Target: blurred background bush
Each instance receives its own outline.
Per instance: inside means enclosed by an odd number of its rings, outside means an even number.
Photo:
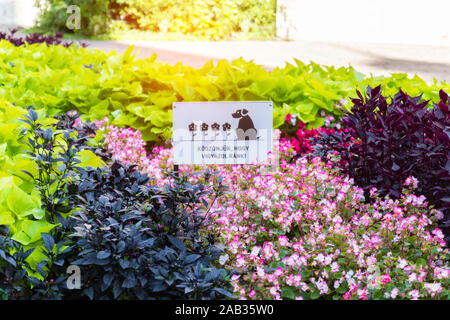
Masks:
[[[99,1],[85,0],[37,0],[36,4],[41,11],[37,24],[37,28],[40,32],[47,33],[61,32],[68,33],[76,33],[85,37],[117,39],[125,37],[147,38],[215,40],[258,39],[270,39],[276,36],[276,0],[169,0],[103,0]],[[81,18],[79,30],[71,30],[66,27],[67,15],[67,8],[71,5],[77,5],[80,9]]]

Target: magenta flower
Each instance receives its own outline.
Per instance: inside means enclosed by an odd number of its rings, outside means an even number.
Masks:
[[[392,281],[389,275],[387,274],[383,275],[381,277],[381,282],[384,284],[388,283]]]

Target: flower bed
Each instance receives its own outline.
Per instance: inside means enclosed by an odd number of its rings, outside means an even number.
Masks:
[[[442,230],[448,216],[449,97],[442,89],[396,75],[379,80],[384,84],[385,94],[391,95],[398,85],[419,86],[434,102],[433,106],[419,97],[413,98],[401,91],[388,101],[382,96],[380,87],[368,88],[368,96],[350,100],[347,91],[376,80],[362,78],[351,69],[322,68],[314,64],[290,66],[268,73],[258,66],[241,60],[211,64],[197,70],[180,65],[171,67],[151,59],[134,61],[130,50],[123,56],[92,51],[75,46],[54,46],[49,43],[16,46],[1,40],[0,97],[0,126],[0,279],[0,299],[151,299],[155,298],[210,299],[449,299],[449,253]],[[274,130],[274,152],[265,164],[206,166],[180,166],[180,176],[173,175],[172,148],[162,143],[171,133],[170,104],[175,101],[208,100],[249,100],[269,99],[275,101],[274,125],[284,131]],[[85,280],[80,290],[68,290],[67,264],[80,267]],[[415,95],[419,89],[415,87],[407,93]],[[70,58],[73,64],[69,67],[64,63]],[[66,114],[61,111],[77,109]]]
[[[235,294],[241,299],[420,299],[448,299],[449,258],[441,230],[435,227],[437,220],[443,217],[442,212],[429,209],[425,197],[413,194],[418,182],[412,177],[407,179],[400,200],[379,197],[375,188],[371,188],[372,204],[365,203],[364,191],[353,184],[353,179],[341,175],[330,165],[326,165],[316,157],[309,163],[305,157],[292,164],[286,161],[294,154],[293,145],[284,139],[279,146],[282,160],[278,170],[268,173],[264,165],[222,166],[208,166],[212,170],[218,170],[227,185],[231,186],[232,192],[213,206],[213,218],[215,223],[208,231],[215,234],[227,250],[218,262],[229,269],[237,271],[232,278]],[[150,158],[140,162],[142,170],[157,178],[160,183],[170,183],[164,171],[172,166],[170,149],[156,148]],[[128,161],[127,153],[140,143],[139,133],[128,130],[122,132],[122,136],[134,137],[134,139],[116,140],[118,128],[110,127],[110,131],[105,135],[108,146],[118,159]],[[190,166],[180,166],[180,172],[190,174],[197,168]]]
[[[442,232],[431,227],[436,219],[428,209],[423,197],[417,197],[408,191],[403,194],[401,200],[378,199],[371,205],[364,204],[363,190],[355,187],[352,180],[332,173],[317,158],[310,163],[303,159],[292,165],[282,161],[279,171],[265,176],[252,168],[241,168],[232,172],[226,182],[239,183],[239,187],[228,200],[216,207],[217,234],[225,243],[228,252],[223,258],[222,264],[239,269],[240,274],[233,278],[235,292],[239,293],[240,298],[267,299],[307,299],[326,298],[340,299],[397,298],[429,298],[441,293],[448,279],[450,270],[444,262],[447,257],[443,249],[445,245]],[[245,177],[244,181],[237,182],[236,177]],[[430,291],[427,286],[438,288]]]

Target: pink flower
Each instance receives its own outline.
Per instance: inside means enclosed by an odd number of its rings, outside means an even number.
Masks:
[[[279,235],[281,236],[278,236],[278,241],[280,246],[285,247],[291,246],[290,245],[289,241],[287,237],[288,236],[283,235]]]
[[[339,103],[343,106],[344,106],[349,102],[344,98],[340,100]]]
[[[363,300],[367,300],[368,298],[369,292],[366,288],[365,286],[363,289],[358,289],[357,292],[358,297]]]
[[[232,274],[231,279],[233,281],[237,281],[240,277],[240,275],[235,275],[237,274],[233,275]]]
[[[389,275],[390,274],[384,274],[386,275],[382,275],[381,278],[381,282],[384,284],[388,283],[392,281]]]
[[[418,184],[418,180],[415,177],[411,176],[406,179],[405,184],[407,186],[412,186],[414,189],[417,188]]]
[[[371,189],[370,187],[370,197],[377,197],[378,195],[378,189],[376,187],[372,187]]]
[[[331,272],[338,272],[340,269],[340,267],[338,263],[337,262],[333,262],[331,265]]]
[[[74,122],[73,127],[76,127],[74,128],[81,126],[81,120],[80,118],[76,118]]]
[[[436,282],[432,283],[425,283],[424,285],[425,289],[429,292],[432,297],[433,297],[437,294],[441,293],[442,289],[442,287],[440,283]]]
[[[395,299],[397,296],[399,292],[400,291],[396,288],[394,288],[391,292],[390,297],[393,299]]]
[[[412,296],[411,300],[418,300],[419,296],[420,296],[420,292],[416,289],[417,290],[413,290],[408,293],[411,295],[411,298]]]
[[[444,217],[443,212],[439,210],[436,210],[436,212],[435,217],[439,220],[443,219]]]
[[[278,266],[274,273],[275,276],[278,277],[282,276],[284,273],[284,272],[283,268],[279,267]]]
[[[442,229],[437,228],[433,230],[432,233],[433,235],[434,233],[435,237],[439,238],[440,239],[444,239],[445,236],[444,235],[441,230]]]
[[[270,291],[271,295],[275,296],[279,295],[278,290],[278,288],[276,287],[271,287],[269,291]]]
[[[341,297],[345,300],[350,300],[352,295],[352,292],[350,291],[348,291]]]

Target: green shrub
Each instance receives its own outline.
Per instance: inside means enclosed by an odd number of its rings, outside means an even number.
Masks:
[[[68,33],[75,32],[87,36],[91,36],[103,34],[108,32],[111,22],[111,14],[109,10],[109,6],[110,0],[95,1],[89,0],[79,0],[75,2],[71,0],[47,0],[43,1],[36,1],[36,5],[41,11],[37,27],[44,32],[48,33],[63,32]],[[72,30],[67,28],[66,24],[71,13],[67,12],[68,7],[72,5],[77,5],[80,9],[80,30]]]
[[[258,0],[254,1],[232,0],[174,0],[170,1],[162,0],[118,0],[96,1],[83,0],[75,2],[67,0],[47,0],[39,7],[43,10],[37,27],[44,32],[74,32],[66,27],[66,23],[68,16],[67,7],[73,4],[80,6],[81,18],[81,29],[75,32],[88,36],[106,35],[110,32],[112,37],[119,32],[134,30],[167,35],[176,35],[180,38],[187,36],[205,40],[216,40],[236,38],[250,38],[257,39],[275,37],[276,0]]]

